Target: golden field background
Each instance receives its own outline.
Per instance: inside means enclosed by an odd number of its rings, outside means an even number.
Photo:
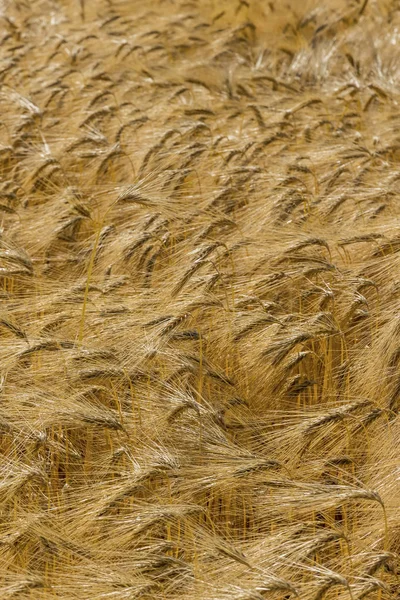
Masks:
[[[306,600],[399,599],[400,505],[400,317],[400,167],[400,7],[397,1],[346,2],[167,0],[3,0],[0,5],[0,273],[1,279],[0,348],[0,598],[80,600],[250,600],[299,598]]]

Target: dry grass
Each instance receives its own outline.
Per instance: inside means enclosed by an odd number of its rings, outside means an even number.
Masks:
[[[400,205],[399,200],[400,114],[400,13],[397,0],[344,1],[179,0],[2,0],[0,7],[0,281],[2,302],[0,316],[0,599],[77,600],[251,600],[300,598],[304,600],[394,600],[399,597],[400,507],[400,320]]]

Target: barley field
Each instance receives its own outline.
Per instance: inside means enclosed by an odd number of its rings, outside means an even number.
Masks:
[[[0,600],[392,600],[400,598],[400,3],[393,0],[1,0],[0,13]]]

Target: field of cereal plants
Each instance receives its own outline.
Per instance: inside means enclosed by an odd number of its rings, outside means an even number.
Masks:
[[[2,0],[0,12],[0,599],[36,600],[397,600],[400,596],[400,278],[400,6],[397,0],[271,0]]]

